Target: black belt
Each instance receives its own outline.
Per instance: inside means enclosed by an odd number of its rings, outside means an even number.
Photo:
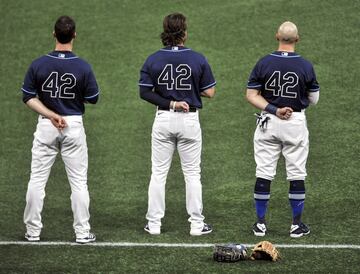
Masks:
[[[159,105],[158,110],[170,111],[170,109],[168,106],[167,108],[161,107]],[[194,107],[190,107],[188,111],[189,112],[196,112],[197,110],[198,109]],[[174,112],[183,112],[183,110],[174,110]]]

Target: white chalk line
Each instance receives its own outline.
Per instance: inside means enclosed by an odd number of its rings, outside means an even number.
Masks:
[[[216,244],[206,243],[147,243],[125,242],[97,242],[86,244],[78,244],[74,242],[48,241],[33,242],[19,241],[0,241],[0,246],[18,245],[21,246],[83,246],[106,247],[162,247],[185,248],[205,248],[212,247]],[[316,249],[360,249],[360,245],[338,244],[275,244],[276,247],[281,248],[293,248]],[[253,247],[256,243],[245,243],[244,245],[247,247]]]

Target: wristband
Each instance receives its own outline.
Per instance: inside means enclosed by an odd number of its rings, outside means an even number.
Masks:
[[[265,108],[264,110],[268,112],[269,113],[276,115],[277,109],[279,109],[275,106],[269,103]]]

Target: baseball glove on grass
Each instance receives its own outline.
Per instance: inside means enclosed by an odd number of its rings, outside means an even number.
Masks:
[[[266,241],[262,241],[258,243],[257,243],[253,249],[250,258],[253,260],[267,260],[276,261],[280,259],[280,254],[279,252],[271,242]]]
[[[247,257],[247,249],[244,245],[240,244],[231,243],[229,244],[218,244],[214,246],[213,258],[215,261],[222,262],[236,262],[240,260],[245,260]]]

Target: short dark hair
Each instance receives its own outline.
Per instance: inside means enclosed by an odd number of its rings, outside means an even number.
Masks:
[[[75,22],[71,17],[67,16],[62,16],[57,19],[57,20],[54,27],[55,36],[59,43],[64,44],[69,43],[75,36],[75,31],[76,27]]]
[[[163,21],[163,31],[161,34],[161,39],[164,46],[175,46],[185,41],[187,27],[186,18],[183,14],[179,13],[173,13],[166,16]]]

